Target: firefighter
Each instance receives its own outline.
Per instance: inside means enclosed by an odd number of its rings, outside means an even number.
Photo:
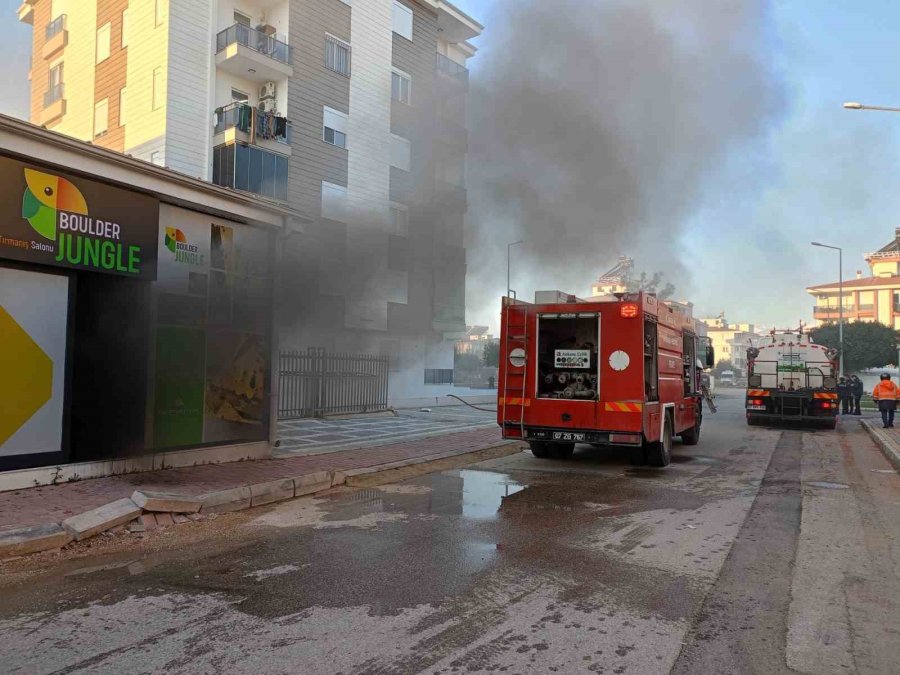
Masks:
[[[898,386],[892,382],[888,373],[882,373],[880,377],[880,382],[873,388],[873,398],[877,403],[882,417],[884,428],[892,428],[893,426],[895,412],[898,395]]]
[[[846,415],[849,414],[849,409],[851,397],[852,395],[850,386],[845,377],[840,377],[837,387],[837,392],[840,408],[840,414]]]
[[[856,415],[861,415],[861,399],[864,392],[864,387],[862,381],[856,374],[851,377],[852,402],[851,409],[851,414]]]

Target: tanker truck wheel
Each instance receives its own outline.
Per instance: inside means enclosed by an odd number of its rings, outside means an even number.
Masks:
[[[529,447],[534,457],[539,458],[549,458],[551,455],[551,447],[549,443],[536,441],[529,441]]]
[[[671,419],[667,416],[664,425],[662,438],[656,442],[648,443],[646,447],[646,454],[648,465],[655,467],[665,467],[670,463],[671,459],[672,444],[673,432]]]

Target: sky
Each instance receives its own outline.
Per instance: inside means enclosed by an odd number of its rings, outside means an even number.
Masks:
[[[664,272],[679,266],[687,271],[676,276],[677,296],[693,301],[699,315],[725,314],[729,321],[784,327],[811,319],[813,300],[804,290],[808,286],[837,280],[837,253],[809,246],[813,239],[844,248],[844,278],[852,278],[858,270],[868,271],[863,256],[889,242],[900,225],[900,170],[900,114],[843,110],[843,101],[900,107],[900,70],[895,63],[896,29],[900,22],[900,3],[880,0],[771,0],[772,40],[759,46],[782,82],[783,102],[765,133],[746,146],[733,149],[721,166],[704,180],[696,206],[675,226],[682,238],[680,266],[663,256],[644,255],[636,260],[637,269]],[[0,112],[19,117],[27,117],[30,27],[17,22],[15,12],[21,0],[0,0],[0,58],[5,65],[0,74]],[[517,0],[456,0],[455,4],[485,25],[485,33],[474,41],[481,51],[470,63],[475,78],[482,64],[490,64],[491,32],[517,4]],[[524,299],[531,294],[527,278],[513,264],[513,285]],[[494,309],[469,307],[469,322],[490,321]],[[580,288],[566,290],[587,296],[591,282],[605,270],[600,264]],[[497,269],[498,288],[505,288],[505,269]]]

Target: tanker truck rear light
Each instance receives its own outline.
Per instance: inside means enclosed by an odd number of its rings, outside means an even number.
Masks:
[[[636,318],[639,314],[639,308],[637,304],[628,303],[621,305],[620,310],[620,316],[623,318]]]
[[[610,433],[610,444],[625,445],[640,445],[642,441],[640,434],[624,434]]]

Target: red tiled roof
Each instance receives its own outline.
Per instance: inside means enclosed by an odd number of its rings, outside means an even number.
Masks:
[[[868,277],[857,279],[844,280],[843,285],[844,289],[851,288],[885,286],[900,286],[900,276],[895,275],[888,277]],[[830,283],[807,287],[807,291],[836,288],[840,285],[838,281]]]

